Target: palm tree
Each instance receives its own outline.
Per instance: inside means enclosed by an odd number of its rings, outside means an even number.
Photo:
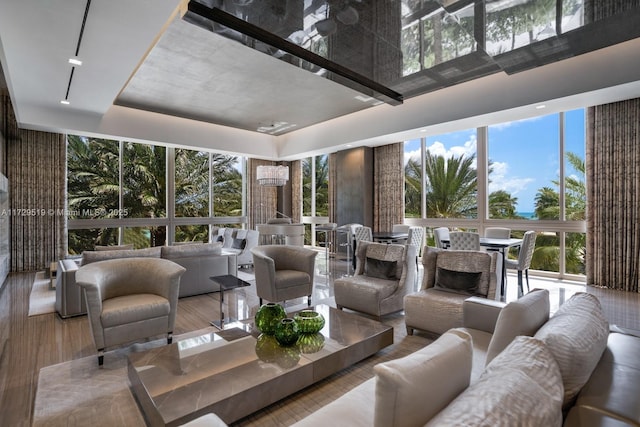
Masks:
[[[426,196],[428,217],[437,218],[455,218],[474,217],[477,213],[476,193],[477,189],[477,173],[473,166],[474,156],[466,157],[462,155],[458,157],[452,156],[445,160],[443,156],[433,155],[427,151],[425,159],[425,170],[427,181],[425,192]]]
[[[515,208],[517,204],[517,198],[503,190],[497,190],[489,194],[489,206],[490,218],[496,219],[499,218],[503,219],[507,218],[512,219],[521,217],[516,214]]]
[[[405,166],[404,177],[405,175],[405,216],[410,217],[419,218],[421,214],[422,175],[422,170],[420,162],[412,158],[410,158]]]

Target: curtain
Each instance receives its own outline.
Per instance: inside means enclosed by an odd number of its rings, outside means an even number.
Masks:
[[[291,205],[292,213],[291,211],[292,222],[299,223],[302,221],[302,184],[303,180],[302,171],[302,161],[298,160],[290,163],[291,196]]]
[[[64,135],[20,129],[16,139],[8,139],[7,155],[10,205],[12,209],[11,226],[11,271],[27,271],[42,270],[51,263],[63,258],[67,254],[66,213],[66,143]]]
[[[402,143],[396,143],[374,148],[374,204],[373,227],[374,231],[387,231],[391,230],[393,225],[402,223],[404,219],[404,167],[403,160],[404,156]]]
[[[587,110],[586,172],[587,180],[587,244],[586,248],[587,283],[627,291],[638,292],[638,285],[640,266],[640,98],[592,107]]]

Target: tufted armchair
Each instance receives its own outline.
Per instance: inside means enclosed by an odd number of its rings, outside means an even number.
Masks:
[[[158,258],[122,258],[96,262],[80,267],[76,273],[77,284],[84,290],[89,321],[98,355],[99,366],[103,364],[104,350],[108,347],[119,345],[158,335],[167,335],[167,343],[171,343],[177,308],[180,280],[185,268],[169,260]]]
[[[495,299],[497,278],[496,273],[496,262],[498,254],[494,252],[445,250],[432,247],[425,247],[422,260],[424,268],[424,273],[421,289],[417,292],[407,295],[404,299],[405,321],[408,335],[412,334],[414,329],[424,330],[440,335],[449,329],[463,326],[462,306],[465,299],[474,296]]]
[[[391,313],[403,310],[403,298],[414,286],[416,274],[416,260],[417,248],[410,245],[404,245],[377,243],[362,241],[358,245],[356,254],[357,260],[355,275],[334,280],[334,288],[336,305],[339,309],[347,308],[373,315],[378,317]]]
[[[304,247],[288,245],[259,245],[252,249],[254,267],[256,282],[256,291],[262,306],[262,299],[272,302],[278,302],[306,296],[308,297],[308,305],[310,306],[313,287],[315,269],[316,251]]]

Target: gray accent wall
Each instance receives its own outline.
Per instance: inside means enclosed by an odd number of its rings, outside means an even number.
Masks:
[[[359,147],[349,150],[341,151],[336,154],[337,182],[336,223],[340,225],[351,223],[357,223],[372,227],[373,219],[373,149],[369,147]]]

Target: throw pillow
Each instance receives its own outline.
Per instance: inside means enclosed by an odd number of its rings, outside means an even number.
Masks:
[[[564,407],[570,406],[578,393],[590,377],[606,347],[609,333],[609,325],[603,313],[599,300],[594,295],[586,293],[577,293],[561,306],[557,312],[538,331],[534,336],[546,344],[560,366],[564,387]]]
[[[366,256],[366,260],[364,269],[364,273],[366,276],[389,280],[390,279],[396,279],[396,275],[397,261],[390,261],[367,257]]]
[[[469,272],[449,270],[441,267],[437,267],[435,279],[435,287],[440,289],[458,293],[462,293],[471,295],[475,294],[478,288],[482,272]]]
[[[469,385],[472,361],[472,347],[471,336],[465,332],[457,329],[450,329],[431,344],[405,357],[378,364],[373,368],[376,376],[374,415],[374,427],[386,426],[404,427],[423,425],[444,408]]]
[[[531,337],[518,337],[489,364],[479,379],[464,391],[445,408],[428,422],[425,426],[483,426],[500,427],[523,426],[562,426],[562,402],[563,386],[559,367],[551,353],[542,342]]]
[[[232,249],[236,249],[243,250],[246,246],[246,239],[235,238],[233,241],[232,245]]]

